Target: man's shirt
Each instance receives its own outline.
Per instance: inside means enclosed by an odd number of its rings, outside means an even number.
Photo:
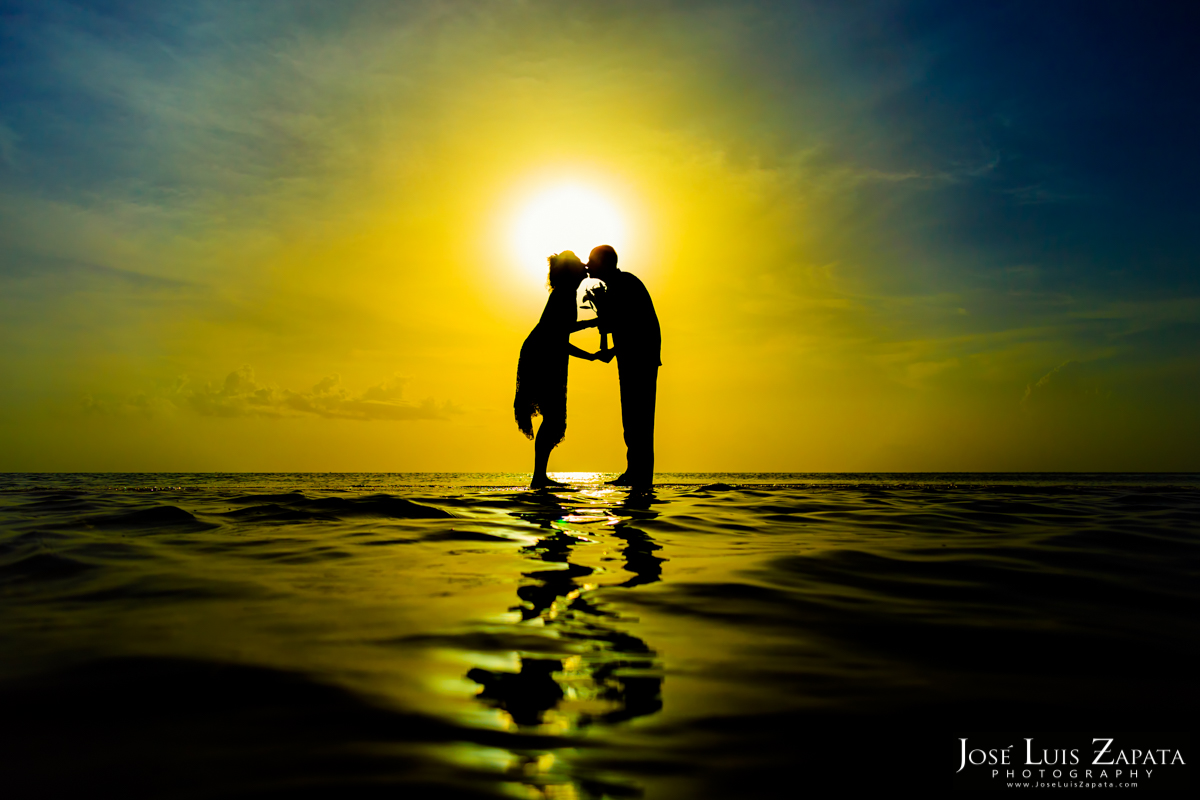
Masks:
[[[605,317],[605,328],[611,332],[619,363],[623,361],[627,365],[632,362],[661,366],[661,333],[659,323],[650,295],[642,282],[631,273],[618,271],[611,281],[607,283],[607,305]]]

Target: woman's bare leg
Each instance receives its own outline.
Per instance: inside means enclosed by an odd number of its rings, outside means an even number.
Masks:
[[[561,439],[563,432],[563,425],[549,421],[543,417],[535,438],[535,461],[534,472],[531,482],[531,488],[538,488],[560,486],[566,485],[550,479],[547,474],[548,460],[551,452]]]

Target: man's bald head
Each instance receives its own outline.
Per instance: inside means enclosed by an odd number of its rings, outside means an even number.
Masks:
[[[589,276],[595,279],[604,281],[606,275],[610,275],[616,271],[618,257],[614,248],[609,245],[600,245],[591,250],[587,264]]]

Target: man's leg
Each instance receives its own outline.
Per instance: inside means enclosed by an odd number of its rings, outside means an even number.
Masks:
[[[630,444],[633,440],[632,432],[634,423],[634,397],[636,393],[633,386],[633,380],[630,370],[626,369],[618,358],[618,367],[622,425],[623,429],[623,436],[627,449],[627,465],[625,471],[617,478],[607,483],[623,486],[630,485],[629,478],[633,461],[632,455],[634,447]]]
[[[632,364],[620,371],[622,414],[625,442],[627,446],[627,470],[625,475],[630,485],[647,487],[652,484],[654,463],[654,423],[656,400],[656,387],[658,367]]]
[[[654,365],[646,368],[642,378],[640,410],[641,414],[639,435],[641,440],[639,447],[640,455],[639,477],[643,478],[647,488],[653,484],[655,454],[654,449],[654,436],[658,366]],[[633,485],[639,485],[636,479]]]

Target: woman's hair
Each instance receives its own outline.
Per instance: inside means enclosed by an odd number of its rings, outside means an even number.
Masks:
[[[549,267],[547,285],[549,289],[574,281],[578,284],[586,275],[586,268],[578,257],[571,250],[565,250],[547,258]]]

